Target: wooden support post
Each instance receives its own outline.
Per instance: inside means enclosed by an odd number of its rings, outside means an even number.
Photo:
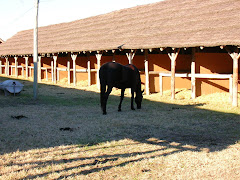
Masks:
[[[8,57],[4,58],[6,59],[5,70],[5,75],[9,76],[9,64]]]
[[[239,49],[237,47],[232,51],[228,49],[227,50],[229,54],[233,60],[233,77],[232,88],[233,86],[232,91],[232,106],[234,107],[238,107],[238,61],[240,57]]]
[[[18,61],[17,63],[18,57],[14,57],[15,61],[15,77],[18,77]]]
[[[0,59],[0,74],[2,74],[2,61]]]
[[[70,61],[67,62],[67,66],[68,78],[68,83],[70,86],[71,81],[70,83],[71,78],[70,69]]]
[[[57,69],[57,83],[60,79],[60,72],[59,71],[61,70]]]
[[[48,71],[47,67],[45,71],[46,75],[46,79],[48,82]]]
[[[115,55],[115,51],[113,51],[113,55],[112,62],[116,62]]]
[[[163,77],[160,73],[159,76],[159,80],[160,92],[160,96],[163,96]]]
[[[232,104],[234,107],[238,107],[238,62],[240,55],[239,53],[235,53],[234,55],[233,62],[233,89],[232,91],[233,95],[233,99]]]
[[[87,53],[87,65],[88,79],[88,86],[91,86],[91,68],[90,57],[90,53]]]
[[[24,78],[24,68],[25,67],[21,66],[22,70],[22,75]]]
[[[148,50],[146,50],[144,51],[145,55],[144,65],[145,67],[145,85],[146,95],[149,95],[150,94],[149,79],[149,71],[148,56]]]
[[[77,54],[71,54],[71,57],[73,61],[73,83],[75,87],[76,85],[76,62]]]
[[[99,74],[99,70],[101,66],[101,60],[102,54],[96,54],[97,62],[97,88],[100,89],[100,83]]]
[[[130,53],[126,53],[127,57],[129,61],[129,64],[133,64],[133,59],[135,55],[135,52],[137,51],[132,52],[132,50]]]
[[[176,60],[180,50],[179,48],[178,50],[176,49],[175,48],[173,53],[168,53],[168,55],[171,60],[171,99],[174,100],[175,98],[175,74]]]
[[[53,69],[53,82],[56,84],[57,68],[57,60],[58,56],[56,55],[54,56],[53,57],[53,61],[54,59],[53,66],[54,66]]]
[[[194,48],[192,48],[192,55],[191,70],[191,95],[192,99],[195,99],[196,97],[196,76],[195,78],[196,70],[196,66],[195,62],[196,58],[195,57],[196,49]]]
[[[25,68],[26,74],[26,78],[28,78],[28,63],[29,57],[24,57],[25,61]]]
[[[38,56],[38,81],[41,82],[41,56]]]
[[[54,70],[54,63],[55,62],[51,61],[51,78],[53,83],[54,81],[54,72],[53,74]]]
[[[232,75],[229,79],[229,102],[232,103],[233,101],[233,90],[232,92],[233,86],[233,77]]]

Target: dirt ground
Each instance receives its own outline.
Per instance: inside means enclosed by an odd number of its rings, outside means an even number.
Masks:
[[[229,102],[228,93],[220,93],[198,97],[194,101],[190,97],[190,90],[182,89],[177,90],[176,100],[171,100],[170,91],[166,91],[162,97],[157,93],[148,96],[144,95],[142,109],[133,111],[130,108],[130,99],[127,91],[122,107],[122,112],[117,111],[119,100],[120,90],[115,90],[109,98],[107,109],[108,115],[102,115],[99,100],[99,92],[96,85],[88,87],[86,82],[77,83],[77,87],[69,86],[62,82],[55,85],[46,82],[38,85],[38,100],[33,100],[32,81],[17,79],[24,84],[24,90],[17,96],[5,96],[0,90],[0,179],[6,180],[11,179],[240,179],[240,108],[232,108]],[[0,81],[4,81],[7,77],[0,77]]]

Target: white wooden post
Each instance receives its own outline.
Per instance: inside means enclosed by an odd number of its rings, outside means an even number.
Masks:
[[[144,62],[145,70],[145,85],[146,95],[149,95],[150,94],[149,79],[149,70],[148,55],[148,50],[145,50],[145,58]]]
[[[232,106],[234,107],[238,107],[238,61],[240,57],[239,49],[236,47],[233,52],[231,50],[227,49],[227,50],[229,54],[233,60],[233,73],[232,90]]]
[[[87,57],[87,65],[88,79],[88,86],[91,86],[91,66],[90,59],[90,55],[88,52]]]
[[[196,97],[196,79],[195,74],[196,74],[195,70],[196,72],[196,68],[195,59],[196,61],[195,57],[196,49],[194,48],[192,48],[192,55],[191,70],[191,92],[192,90],[191,95],[192,99],[195,99]]]
[[[240,56],[240,54],[235,52],[232,54],[231,55],[233,59],[233,91],[232,89],[233,99],[232,104],[234,107],[238,107],[238,60]]]
[[[113,55],[112,62],[116,62],[115,55],[115,50],[111,51],[113,52]]]
[[[41,82],[41,56],[38,56],[38,81]]]
[[[54,63],[55,62],[51,61],[51,78],[53,83],[54,81],[54,72],[53,74],[54,70]]]
[[[129,61],[129,64],[133,64],[133,59],[135,55],[135,54],[136,53],[131,51],[130,53],[126,53],[127,57]]]
[[[28,61],[29,57],[24,57],[25,61],[25,68],[26,74],[26,78],[28,78]]]
[[[159,80],[160,92],[160,96],[163,96],[163,75],[162,77],[161,73],[159,73]]]
[[[60,79],[60,72],[59,71],[61,70],[57,69],[57,83]]]
[[[229,102],[232,103],[233,101],[233,90],[232,92],[233,86],[233,77],[231,74],[231,77],[229,79]]]
[[[179,48],[176,52],[176,48],[173,53],[168,53],[168,55],[171,60],[171,98],[172,100],[175,99],[175,74],[176,60],[180,50]]]
[[[0,59],[0,74],[2,74],[2,61]]]
[[[132,49],[130,53],[126,53],[127,57],[129,61],[129,64],[133,64],[133,59],[135,55],[135,51],[134,53]],[[129,94],[131,94],[131,89],[129,89]]]
[[[14,57],[15,61],[15,77],[18,77],[18,61],[17,63],[18,57]]]
[[[24,78],[24,68],[25,67],[21,66],[22,70],[22,75]]]
[[[102,54],[96,54],[97,62],[97,88],[100,89],[100,85],[99,74],[99,70],[101,66],[101,60]]]
[[[6,61],[5,68],[5,75],[9,76],[9,64],[8,57],[5,57]]]
[[[75,54],[71,54],[71,57],[73,61],[73,83],[75,87],[76,85],[76,61],[77,55]]]
[[[70,61],[67,62],[67,66],[68,78],[68,84],[72,83],[70,81],[71,76],[70,75]]]
[[[57,68],[57,60],[58,56],[56,55],[54,56],[53,57],[53,61],[54,59],[53,66],[54,66],[53,69],[53,82],[56,84]]]

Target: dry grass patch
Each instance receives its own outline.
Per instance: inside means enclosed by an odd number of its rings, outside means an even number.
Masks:
[[[178,90],[175,101],[170,100],[170,95],[167,90],[161,98],[159,94],[153,94],[149,96],[144,96],[143,106],[141,110],[131,111],[128,91],[125,92],[128,98],[124,99],[122,112],[116,112],[119,101],[120,90],[114,90],[113,95],[109,97],[108,107],[108,115],[102,115],[99,103],[99,93],[95,85],[90,87],[83,82],[74,88],[63,83],[56,86],[45,82],[39,85],[39,98],[36,102],[32,100],[32,82],[26,81],[20,81],[25,84],[24,91],[18,96],[4,96],[4,93],[0,92],[0,106],[1,110],[0,129],[0,179],[124,179],[240,179],[240,109],[231,107],[228,101],[228,95],[224,93],[199,97],[195,100],[191,100],[189,90],[184,89]],[[3,76],[0,81],[4,80]]]

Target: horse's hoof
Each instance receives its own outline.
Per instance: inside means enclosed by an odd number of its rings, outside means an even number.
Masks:
[[[103,115],[106,115],[107,113],[108,112],[103,112]]]
[[[135,108],[131,108],[131,110],[135,110]]]
[[[121,112],[121,109],[118,109],[118,112]]]

